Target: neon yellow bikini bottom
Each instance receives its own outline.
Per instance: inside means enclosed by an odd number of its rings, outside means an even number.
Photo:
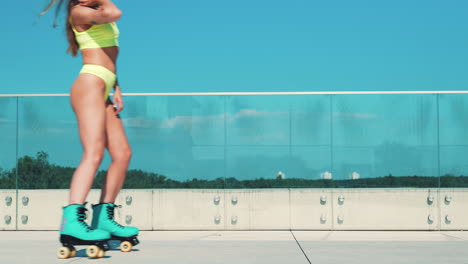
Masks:
[[[102,66],[98,65],[88,64],[84,64],[79,74],[84,73],[92,74],[100,78],[104,81],[105,85],[105,102],[109,98],[109,94],[111,90],[114,86],[116,81],[116,76],[113,72]]]

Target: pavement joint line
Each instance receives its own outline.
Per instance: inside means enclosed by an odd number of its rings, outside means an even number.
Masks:
[[[441,234],[449,239],[449,240],[454,241],[466,241],[466,239],[463,239],[463,238],[452,235],[447,234],[443,232],[441,232]]]
[[[327,233],[324,237],[319,240],[323,241],[328,241],[330,237],[333,233],[333,231],[331,231]]]
[[[300,244],[296,238],[292,230],[290,230],[291,233],[297,244],[303,253],[305,257],[310,264],[312,264],[310,260]]]
[[[207,238],[214,237],[221,237],[222,235],[221,233],[218,232],[209,234],[196,238],[192,239],[191,241],[196,241],[200,240],[199,241],[203,240]]]

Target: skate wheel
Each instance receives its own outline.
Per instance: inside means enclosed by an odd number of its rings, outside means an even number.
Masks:
[[[97,258],[99,255],[99,251],[101,250],[98,246],[94,245],[89,247],[88,247],[86,251],[87,256],[91,258]]]
[[[105,255],[105,251],[101,249],[99,251],[98,258],[103,258]]]
[[[67,247],[62,247],[58,249],[57,254],[58,258],[61,259],[66,259],[70,257],[72,257],[71,254],[71,250]]]
[[[70,257],[75,257],[77,253],[76,249],[72,248],[74,249],[71,251],[71,253]]]
[[[128,252],[132,251],[132,249],[133,245],[128,241],[125,241],[121,242],[120,246],[120,250],[123,252]]]

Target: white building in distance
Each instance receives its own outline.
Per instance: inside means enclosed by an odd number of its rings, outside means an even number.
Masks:
[[[280,170],[277,174],[276,179],[285,179],[285,173],[284,173],[281,171]]]
[[[332,173],[327,171],[324,172],[320,174],[320,178],[323,179],[329,180],[332,179]]]
[[[349,179],[356,180],[356,179],[360,179],[360,174],[356,172],[352,172],[354,173],[349,174]]]

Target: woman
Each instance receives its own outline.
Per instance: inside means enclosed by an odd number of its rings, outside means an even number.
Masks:
[[[94,257],[104,257],[104,251],[108,249],[107,240],[114,239],[122,241],[121,246],[121,251],[130,251],[133,245],[138,243],[137,237],[139,230],[134,227],[124,227],[114,221],[115,200],[123,185],[131,155],[131,150],[118,114],[122,111],[124,106],[120,88],[116,78],[116,62],[119,50],[119,45],[118,41],[119,31],[115,22],[120,19],[122,12],[109,0],[65,0],[68,2],[67,33],[69,44],[68,52],[75,56],[80,48],[83,59],[83,68],[72,86],[70,94],[71,105],[78,121],[79,133],[84,152],[81,161],[72,178],[69,196],[69,205],[63,208],[63,215],[60,233],[60,240],[64,247],[59,250],[58,254],[61,259],[76,255],[76,251],[73,245],[96,245],[87,249],[88,255]],[[104,181],[99,204],[93,206],[93,217],[91,227],[85,223],[86,214],[85,201],[90,190],[96,173],[101,163],[105,147],[113,158]],[[110,88],[114,88],[113,103],[109,98]],[[53,0],[49,6],[41,15],[45,13],[54,5],[57,0]],[[63,0],[59,1],[58,10],[61,4]]]

